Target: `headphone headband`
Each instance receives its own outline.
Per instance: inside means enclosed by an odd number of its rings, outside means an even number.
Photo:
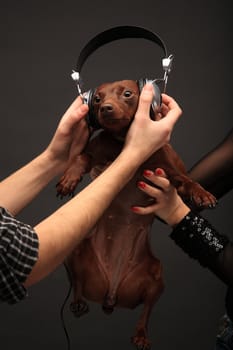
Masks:
[[[168,56],[166,46],[162,39],[158,35],[154,33],[149,30],[142,27],[132,26],[117,26],[109,29],[98,34],[94,37],[85,45],[80,54],[77,63],[76,67],[76,71],[73,70],[71,77],[75,81],[78,91],[79,95],[83,96],[80,85],[80,72],[85,62],[90,55],[96,50],[100,47],[106,44],[119,39],[130,38],[141,38],[149,40],[155,43],[161,47],[163,51],[165,56],[162,60],[162,64],[164,71],[164,75],[163,79],[156,79],[164,82],[164,91],[165,93],[169,72],[170,74],[173,59],[173,55]]]
[[[87,59],[95,50],[104,45],[113,41],[126,38],[140,38],[149,40],[159,45],[162,49],[166,58],[167,56],[167,49],[165,44],[161,38],[156,34],[144,28],[135,26],[117,26],[119,27],[114,27],[100,33],[94,37],[85,45],[80,54],[77,63],[76,67],[77,73],[81,71],[83,65]]]

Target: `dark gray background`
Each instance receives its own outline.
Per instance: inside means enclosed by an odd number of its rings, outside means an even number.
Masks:
[[[48,143],[61,116],[76,95],[76,89],[70,78],[70,74],[75,65],[79,52],[89,39],[101,31],[116,25],[135,25],[144,26],[160,35],[166,42],[169,52],[175,55],[174,69],[171,75],[167,92],[176,98],[183,110],[183,116],[173,132],[172,143],[189,168],[204,154],[221,141],[231,127],[232,77],[232,15],[230,9],[230,1],[201,0],[155,1],[105,1],[19,1],[13,0],[1,5],[2,38],[0,42],[1,78],[1,160],[0,175],[2,179],[37,155]],[[225,286],[212,274],[187,257],[168,237],[170,230],[165,225],[156,222],[153,227],[152,242],[154,252],[163,262],[166,287],[164,294],[154,308],[149,325],[150,337],[153,343],[152,349],[207,350],[213,348],[218,320],[224,312],[224,302]],[[49,349],[66,350],[66,342],[59,315],[60,309],[68,289],[68,284],[64,268],[60,268],[40,283],[30,289],[30,295],[27,300],[15,306],[2,305],[0,315],[0,346],[1,350],[24,349]],[[111,44],[95,53],[83,68],[83,79],[87,90],[101,82],[123,78],[160,77],[162,73],[160,62],[161,52],[155,45],[143,40],[126,40]],[[73,349],[132,349],[129,340],[142,307],[135,310],[117,310],[109,317],[102,313],[100,305],[91,304],[91,312],[82,319],[76,320],[66,308],[65,317]],[[33,225],[53,211],[62,203],[55,196],[55,181],[18,217]],[[221,199],[217,209],[203,212],[221,232],[230,235],[233,192]]]

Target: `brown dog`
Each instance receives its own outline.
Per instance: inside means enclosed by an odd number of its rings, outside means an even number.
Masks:
[[[132,342],[140,349],[150,349],[150,343],[147,336],[148,321],[153,306],[159,298],[163,290],[162,268],[159,260],[155,258],[151,250],[148,237],[154,219],[154,215],[140,216],[131,211],[130,207],[134,205],[146,206],[151,200],[148,196],[137,188],[137,183],[142,177],[143,169],[163,168],[171,181],[184,199],[191,199],[197,205],[201,205],[205,207],[215,205],[215,198],[198,184],[188,178],[183,162],[168,143],[149,158],[138,170],[134,177],[115,199],[98,222],[87,239],[77,246],[67,260],[67,265],[72,277],[74,292],[74,297],[71,308],[76,316],[81,316],[89,310],[85,299],[100,303],[105,313],[111,313],[117,307],[134,308],[143,302],[144,306],[140,319],[137,324],[135,334],[132,338]],[[90,172],[92,178],[98,176],[116,157],[122,149],[124,137],[137,109],[139,91],[136,81],[124,80],[118,82],[103,84],[96,90],[93,101],[94,112],[103,130],[89,142],[84,153],[72,162],[57,186],[58,194],[63,195],[72,193],[84,174]]]

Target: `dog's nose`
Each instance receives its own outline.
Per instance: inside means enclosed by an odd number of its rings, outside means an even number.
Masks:
[[[102,105],[100,109],[101,112],[104,113],[111,113],[113,110],[113,106],[110,104],[104,104],[106,105]]]

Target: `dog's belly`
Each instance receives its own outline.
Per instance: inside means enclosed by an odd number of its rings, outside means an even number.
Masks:
[[[106,296],[109,296],[110,303],[115,305],[116,307],[120,307],[134,309],[143,302],[142,298],[146,290],[161,284],[162,280],[162,267],[160,261],[154,257],[145,256],[146,260],[142,259],[141,263],[125,270],[121,277],[121,278],[114,280],[114,274],[111,275],[111,279],[107,278],[101,269],[96,269],[96,266],[92,265],[89,274],[78,276],[78,281],[82,286],[82,296],[89,300],[103,305],[104,301],[106,300]],[[150,269],[154,271],[149,272]]]
[[[76,249],[81,253],[73,256],[72,263],[75,279],[79,280],[83,286],[83,295],[90,300],[101,303],[108,292],[113,295],[117,295],[119,299],[118,306],[135,307],[140,302],[137,291],[137,288],[132,282],[129,290],[127,281],[130,276],[134,276],[133,279],[138,278],[135,273],[139,268],[142,269],[142,274],[145,274],[145,264],[152,266],[156,264],[159,265],[158,261],[153,255],[151,251],[148,236],[154,219],[154,215],[140,216],[134,213],[130,209],[131,206],[139,203],[146,205],[148,198],[143,192],[136,188],[136,183],[140,174],[136,174],[130,182],[119,194],[105,212],[83,244]]]
[[[88,243],[96,256],[101,269],[109,281],[114,281],[113,283],[119,284],[122,279],[133,267],[142,262],[146,255],[151,254],[150,247],[148,241],[148,235],[154,220],[154,214],[142,216],[136,214],[131,211],[131,207],[135,205],[147,206],[152,200],[137,187],[137,182],[143,178],[142,174],[145,167],[150,166],[144,164],[136,173],[134,176],[115,198],[94,227],[88,240]],[[104,161],[98,162],[92,167],[91,174],[92,179],[100,175],[111,162]]]
[[[150,229],[153,218],[150,223],[145,225],[134,222],[128,219],[128,223],[122,222],[111,217],[106,220],[106,216],[112,216],[108,210],[92,231],[92,235],[78,248],[81,253],[73,257],[72,265],[75,266],[72,274],[74,279],[81,283],[83,296],[89,300],[103,304],[107,294],[113,305],[115,302],[118,307],[134,308],[141,303],[141,295],[142,291],[138,288],[139,281],[143,278],[151,281],[151,284],[157,284],[156,274],[160,280],[161,269],[161,265],[158,259],[152,253],[148,239],[148,233]]]

